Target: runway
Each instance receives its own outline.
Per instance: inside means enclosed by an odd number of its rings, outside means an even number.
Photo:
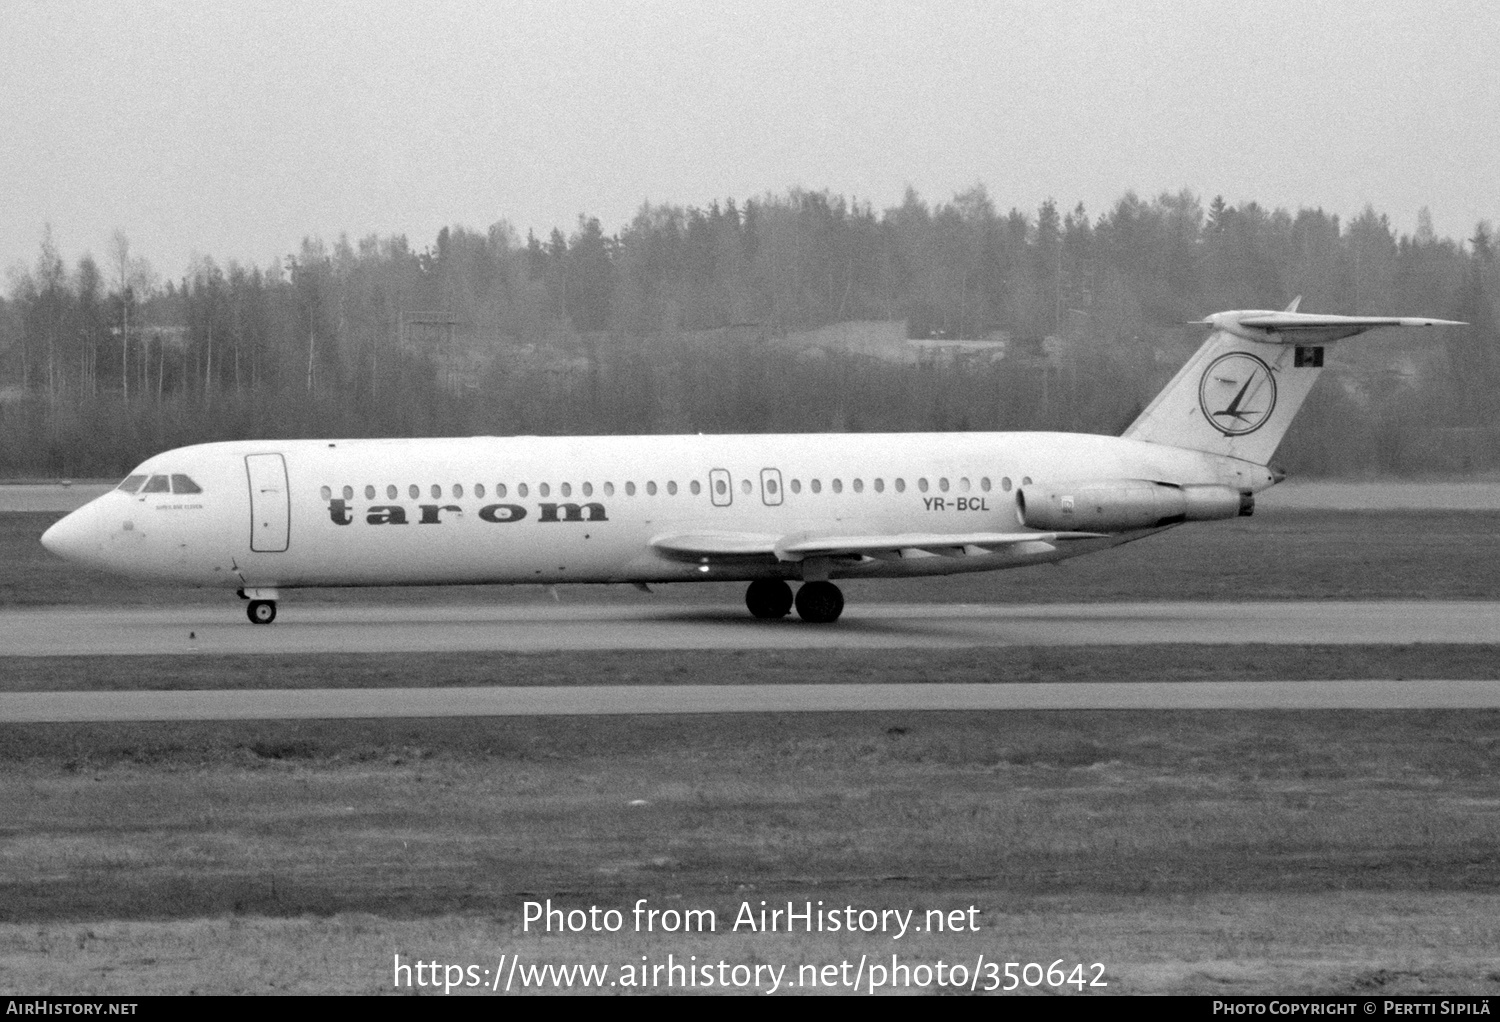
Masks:
[[[734,685],[507,687],[0,693],[0,723],[327,719],[573,715],[686,714],[890,711],[1139,710],[1500,709],[1500,681],[1344,681],[1325,681],[958,684]]]
[[[741,606],[528,605],[297,604],[294,597],[282,602],[279,620],[271,626],[250,626],[236,600],[219,607],[117,608],[83,607],[26,608],[0,611],[0,653],[30,656],[535,651],[630,649],[726,649],[933,648],[1170,643],[1209,644],[1313,644],[1500,643],[1500,602],[1368,602],[1120,603],[999,605],[951,604],[871,604],[850,606],[836,625],[808,625],[795,619],[756,622]]]

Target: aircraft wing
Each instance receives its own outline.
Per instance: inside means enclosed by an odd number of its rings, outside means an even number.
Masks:
[[[835,556],[864,555],[877,557],[912,550],[955,556],[967,554],[970,548],[978,548],[983,552],[990,552],[1003,547],[1032,542],[1051,543],[1068,540],[1098,538],[1103,534],[1080,532],[1034,532],[1000,533],[987,532],[962,534],[942,533],[914,533],[841,536],[821,536],[787,537],[777,544],[776,554],[782,560],[799,560],[815,556]]]
[[[651,541],[652,548],[670,556],[704,558],[772,555],[782,561],[800,561],[810,557],[867,556],[883,558],[900,557],[904,551],[916,551],[949,556],[960,556],[975,552],[991,552],[1000,548],[1026,543],[1048,543],[1101,537],[1100,532],[910,533],[841,536],[805,534],[782,535],[712,532],[661,536]]]

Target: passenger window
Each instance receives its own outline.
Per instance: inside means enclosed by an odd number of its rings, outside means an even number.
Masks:
[[[546,497],[550,496],[550,485],[547,483],[540,483],[538,488],[539,496]]]
[[[124,479],[117,488],[128,493],[135,493],[147,478],[145,475],[131,475]],[[327,486],[323,488],[327,491]]]
[[[769,494],[774,495],[777,493],[779,488],[775,479],[768,477],[765,481],[766,490]]]
[[[582,485],[582,492],[584,496],[593,496],[593,487],[591,482],[584,482]]]
[[[397,486],[393,484],[388,484],[386,488],[386,496],[388,500],[396,500],[399,492]]]
[[[432,499],[441,499],[441,487],[437,484],[432,484],[430,488],[430,492]]]
[[[673,481],[668,481],[667,486],[667,493],[670,495],[676,495],[678,491],[677,484]]]
[[[170,492],[170,481],[167,475],[157,475],[151,477],[141,491],[143,493],[165,493]]]
[[[474,491],[476,498],[483,499],[486,493],[486,489],[485,485],[481,483],[482,484],[475,484]]]
[[[608,481],[603,484],[603,491],[606,496],[613,496],[615,491],[613,483]]]
[[[625,484],[625,491],[627,496],[634,496],[636,492],[636,484],[632,481]]]
[[[753,489],[751,481],[748,479],[743,479],[741,485],[741,489],[744,494],[750,494]]]
[[[726,494],[728,489],[728,485],[726,481],[722,479],[717,479],[714,484],[715,490],[718,495],[722,496]]]
[[[924,477],[920,477],[918,481],[918,488],[920,492],[927,492],[929,488],[928,480]]]
[[[172,480],[173,494],[197,494],[203,491],[189,476],[183,474],[172,474]]]
[[[832,490],[836,493],[841,493],[843,488],[841,480],[837,478],[832,480]]]
[[[701,485],[696,479],[690,483],[690,490],[693,495],[699,495],[701,492]]]
[[[566,482],[565,482],[560,485],[560,494],[565,497],[571,496],[571,484]]]
[[[801,492],[801,485],[800,480],[793,478],[790,485],[792,492],[796,494]]]
[[[528,485],[525,483],[520,483],[517,487],[517,492],[519,497],[524,498],[528,496]]]
[[[646,485],[646,491],[648,495],[656,495],[657,491],[657,484],[653,481],[648,481]]]
[[[415,484],[411,484],[408,491],[410,499],[416,500],[420,498],[420,490],[419,486]]]
[[[320,497],[324,500],[330,500],[332,496],[332,492],[330,486],[325,485],[320,488]]]
[[[898,493],[905,491],[905,484],[904,479],[897,477],[894,482],[895,488]]]
[[[941,492],[948,492],[949,488],[949,480],[945,477],[941,477],[939,480],[939,488]]]
[[[364,491],[365,497],[368,500],[375,500],[376,492],[375,486],[366,484]]]
[[[821,492],[821,481],[815,478],[810,481],[810,486],[811,492],[816,494]]]
[[[875,492],[880,493],[884,491],[884,482],[882,478],[877,477],[873,483]]]
[[[1032,485],[1032,479],[1028,476],[1024,476],[1020,484],[1026,486]]]
[[[859,493],[863,492],[863,483],[861,479],[855,478],[852,483],[854,492]]]
[[[991,490],[991,482],[990,478],[986,476],[981,479],[980,484],[981,491],[988,492]]]
[[[1003,492],[1009,492],[1012,488],[1012,483],[1009,477],[1003,477],[1001,481],[1001,487]]]
[[[507,488],[505,484],[501,483],[497,483],[495,487],[495,493],[496,497],[502,499],[507,496]]]
[[[962,477],[958,484],[960,492],[970,492],[971,487],[970,480],[966,477]]]
[[[353,487],[347,485],[342,488],[342,495],[345,500],[353,500]]]
[[[463,488],[461,484],[454,484],[451,491],[452,495],[455,499],[462,498],[463,494]]]

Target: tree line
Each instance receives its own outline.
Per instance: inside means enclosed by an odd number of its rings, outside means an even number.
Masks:
[[[117,231],[103,265],[87,254],[69,270],[47,233],[34,266],[15,270],[0,305],[0,476],[117,474],[163,447],[243,437],[584,433],[1052,429],[1117,433],[1157,390],[1200,338],[1182,324],[1226,308],[1280,308],[1300,293],[1304,311],[1444,316],[1471,324],[1423,341],[1430,353],[1359,391],[1325,377],[1281,452],[1287,467],[1306,472],[1454,472],[1500,468],[1500,360],[1496,347],[1500,273],[1488,224],[1461,241],[1437,237],[1424,209],[1415,232],[1404,236],[1371,207],[1346,222],[1320,209],[1283,210],[1200,198],[1187,190],[1146,200],[1128,193],[1100,216],[1046,202],[1037,211],[1000,213],[981,185],[932,206],[910,189],[900,205],[877,213],[869,204],[804,190],[699,208],[647,204],[620,232],[606,236],[598,219],[581,215],[572,233],[521,237],[503,220],[483,232],[453,226],[419,252],[402,236],[305,240],[298,251],[266,268],[200,258],[180,278],[160,280]],[[904,365],[846,351],[814,355],[776,342],[790,334],[848,320],[902,321],[910,338],[1007,339],[1004,359],[924,359]]]

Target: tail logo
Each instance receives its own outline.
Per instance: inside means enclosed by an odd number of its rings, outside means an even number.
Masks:
[[[1207,421],[1224,436],[1240,436],[1255,432],[1268,421],[1275,407],[1277,390],[1273,372],[1268,364],[1258,357],[1247,352],[1231,352],[1216,359],[1204,370],[1199,387],[1200,407]]]

